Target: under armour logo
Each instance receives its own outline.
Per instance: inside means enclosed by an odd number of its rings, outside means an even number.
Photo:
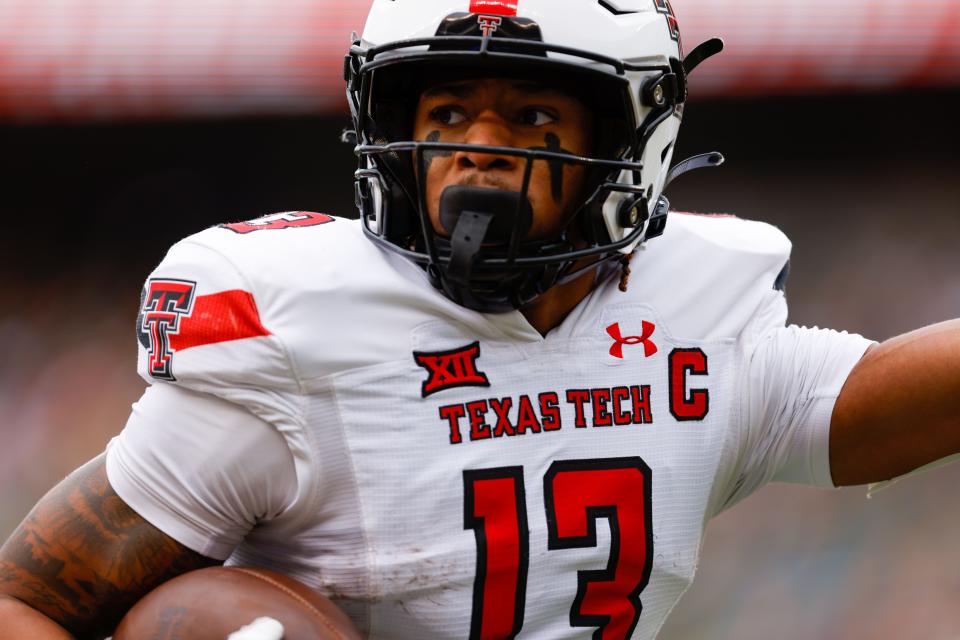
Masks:
[[[498,16],[480,15],[478,17],[479,27],[484,37],[491,37],[498,29],[502,22],[502,18]]]
[[[624,359],[623,350],[624,345],[636,345],[643,344],[645,357],[650,357],[657,353],[658,349],[656,345],[650,340],[656,328],[653,323],[646,321],[642,321],[642,332],[640,336],[622,336],[619,323],[614,323],[607,327],[606,331],[615,341],[611,347],[609,352],[611,356],[621,359]]]
[[[148,371],[152,377],[163,380],[176,381],[171,369],[173,350],[170,345],[170,336],[179,333],[181,318],[190,315],[193,305],[196,282],[171,279],[150,279],[144,291],[140,317],[140,330],[148,337]]]
[[[450,351],[430,353],[413,352],[414,358],[417,365],[427,370],[429,375],[422,385],[422,397],[426,397],[432,394],[446,389],[458,387],[489,387],[490,383],[485,373],[477,369],[477,360],[480,354],[479,342],[475,342],[470,345]]]

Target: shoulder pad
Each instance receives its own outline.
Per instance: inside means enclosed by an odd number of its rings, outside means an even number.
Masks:
[[[304,218],[300,226],[290,226],[291,219],[309,215],[303,213],[279,214],[254,221],[211,228],[185,240],[220,254],[247,283],[255,298],[264,324],[281,343],[301,384],[352,368],[411,358],[410,331],[438,315],[467,313],[442,297],[430,284],[424,271],[409,261],[383,250],[366,238],[359,221],[328,216]]]
[[[779,229],[769,224],[727,216],[698,215],[671,213],[664,237],[653,240],[639,251],[633,262],[635,277],[631,284],[631,298],[652,304],[678,337],[695,339],[737,338],[750,322],[763,302],[784,286],[792,243]]]
[[[255,385],[264,389],[296,391],[296,383],[289,374],[288,362],[269,322],[262,315],[262,304],[247,278],[222,254],[196,241],[197,235],[175,244],[163,260],[149,276],[143,288],[137,324],[139,374],[149,382],[166,382],[246,404],[243,390]]]

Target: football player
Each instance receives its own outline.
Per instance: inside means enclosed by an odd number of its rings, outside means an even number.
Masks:
[[[362,38],[354,41],[344,67],[360,166],[355,176],[359,221],[295,211],[209,229],[178,243],[145,282],[139,321],[139,371],[150,385],[108,450],[69,477],[44,497],[0,551],[0,638],[59,638],[108,630],[133,602],[162,582],[187,570],[224,562],[269,567],[291,575],[336,600],[371,638],[653,638],[692,579],[706,522],[772,480],[831,486],[887,480],[960,451],[960,322],[948,322],[876,345],[857,335],[785,325],[789,241],[772,226],[733,218],[671,214],[663,190],[683,170],[720,163],[718,153],[670,166],[691,70],[721,46],[713,40],[683,55],[678,26],[667,0],[602,1],[584,0],[375,0]]]

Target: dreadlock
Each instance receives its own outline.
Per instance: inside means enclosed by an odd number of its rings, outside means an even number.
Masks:
[[[627,292],[631,273],[630,263],[634,254],[630,252],[630,254],[622,256],[619,260],[621,268],[621,273],[619,285],[619,290],[625,293]]]

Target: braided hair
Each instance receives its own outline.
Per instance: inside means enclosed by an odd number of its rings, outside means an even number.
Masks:
[[[622,256],[619,260],[621,271],[619,286],[619,291],[626,293],[628,289],[631,272],[630,263],[634,254],[630,252],[630,254]]]

